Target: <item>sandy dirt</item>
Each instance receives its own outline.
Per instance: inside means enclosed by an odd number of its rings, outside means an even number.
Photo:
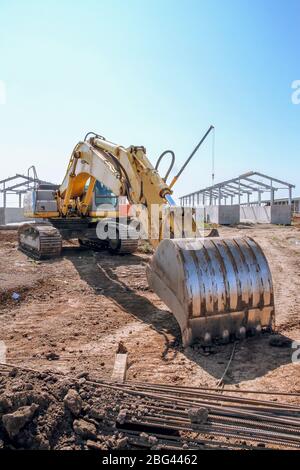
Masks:
[[[197,345],[186,350],[182,348],[179,328],[174,318],[167,308],[147,286],[145,267],[151,255],[140,252],[130,256],[111,256],[104,252],[94,252],[70,245],[65,247],[61,259],[39,262],[33,261],[17,250],[16,233],[0,231],[0,338],[7,346],[7,362],[42,370],[50,368],[57,371],[77,373],[87,371],[97,377],[107,379],[111,377],[116,351],[120,340],[126,346],[129,359],[128,380],[199,386],[215,386],[222,375],[232,351],[232,344],[215,346],[209,354]],[[269,261],[274,281],[276,309],[276,323],[278,332],[291,340],[300,340],[300,230],[296,227],[255,226],[243,228],[224,228],[220,230],[222,236],[251,236],[260,243]],[[293,350],[290,345],[281,348],[269,345],[270,335],[264,334],[259,337],[253,337],[237,344],[235,355],[226,378],[226,383],[229,387],[256,390],[300,392],[300,364],[292,363]],[[14,292],[20,295],[19,300],[13,300],[12,296]],[[291,397],[291,402],[298,399]]]

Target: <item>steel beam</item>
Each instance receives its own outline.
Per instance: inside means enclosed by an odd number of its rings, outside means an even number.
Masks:
[[[265,183],[261,182],[258,181],[251,178],[247,178],[249,177],[243,179],[246,179],[248,181],[258,185],[259,186],[263,187],[269,190],[271,189],[271,186]]]
[[[295,188],[295,185],[283,181],[273,177],[271,178],[268,176],[259,172],[255,172],[252,174],[257,175],[263,177],[267,179],[271,179],[275,182],[285,185],[285,186]]]

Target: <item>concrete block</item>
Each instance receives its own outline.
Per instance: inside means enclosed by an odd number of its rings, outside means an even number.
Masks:
[[[240,218],[241,222],[263,223],[270,223],[271,218],[270,211],[270,206],[241,206],[240,209],[241,215],[240,213]]]
[[[205,206],[205,221],[208,223],[212,223],[222,225],[234,225],[240,222],[240,205],[213,205],[211,206]]]
[[[6,225],[11,223],[15,223],[22,222],[27,220],[24,216],[24,212],[23,208],[0,208],[0,225]]]
[[[241,214],[240,215],[241,222],[265,223],[268,224],[268,223],[286,225],[291,225],[292,215],[291,205],[273,205],[271,206],[241,206],[240,209]]]
[[[271,208],[271,224],[287,225],[291,225],[292,217],[292,209],[291,205],[272,205]]]
[[[0,225],[5,225],[5,212],[4,208],[0,208]]]

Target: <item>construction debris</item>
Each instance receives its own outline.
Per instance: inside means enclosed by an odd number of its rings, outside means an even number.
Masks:
[[[2,416],[3,425],[8,434],[11,439],[18,435],[20,431],[27,423],[31,421],[35,413],[38,409],[40,405],[33,403],[29,406],[24,406],[19,408],[15,411],[13,413],[9,413]]]
[[[82,400],[80,396],[77,392],[76,390],[70,389],[64,398],[64,403],[66,407],[67,408],[72,412],[74,416],[78,416],[80,413],[82,409]]]
[[[0,385],[1,389],[0,412],[0,438],[3,442],[4,448],[63,449],[83,449],[87,448],[102,449],[138,448],[165,449],[209,449],[213,448],[236,449],[250,449],[258,446],[268,448],[300,449],[300,406],[272,400],[272,391],[267,401],[240,396],[239,391],[216,393],[212,390],[201,391],[197,388],[168,386],[160,384],[130,383],[119,384],[88,379],[83,383],[77,377],[56,373],[52,371],[42,372],[1,364],[0,369]],[[26,390],[29,383],[34,385],[33,389]],[[15,371],[12,378],[10,370]]]
[[[200,407],[198,408],[191,408],[187,410],[188,417],[189,417],[192,423],[204,424],[207,422],[208,418],[208,409],[206,408]]]

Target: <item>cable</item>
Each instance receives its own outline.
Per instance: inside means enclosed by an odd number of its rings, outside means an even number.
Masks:
[[[94,132],[91,131],[87,133],[84,138],[84,141],[86,141],[88,136],[91,135],[93,135],[95,137],[105,141],[106,140],[105,137],[102,136]]]
[[[223,374],[219,381],[218,380],[217,387],[219,387],[225,384],[223,382],[226,375],[233,359],[235,353],[237,342],[235,342],[233,346],[233,347],[230,358],[225,369]]]
[[[130,196],[130,184],[128,175],[125,169],[120,162],[114,155],[109,152],[107,152],[107,153],[117,167],[118,171],[121,176],[123,172],[124,179],[125,177],[126,192],[127,200],[128,198],[129,202],[133,203],[133,202]]]
[[[159,165],[166,154],[170,153],[172,158],[171,157],[171,162],[169,167],[164,178],[163,179],[165,183],[174,165],[175,161],[175,153],[171,150],[166,150],[160,155],[155,166],[155,169],[158,170]]]

